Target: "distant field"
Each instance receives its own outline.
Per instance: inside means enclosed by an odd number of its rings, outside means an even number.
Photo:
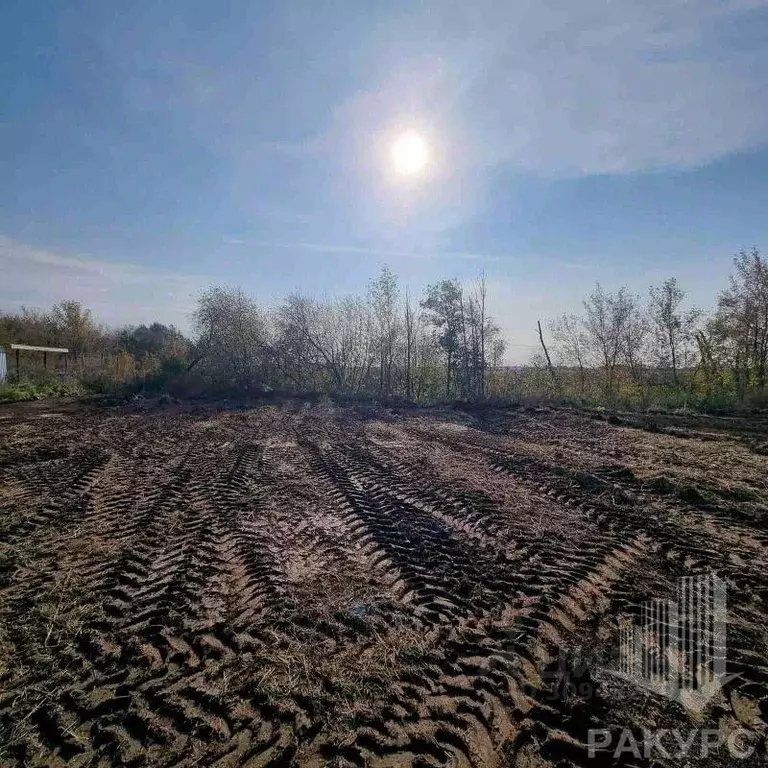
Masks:
[[[611,765],[612,757],[587,755],[588,728],[692,728],[683,707],[616,677],[619,614],[635,615],[644,600],[674,598],[677,577],[714,571],[727,583],[729,682],[696,725],[745,732],[758,748],[753,758],[733,765],[764,765],[768,698],[768,420],[606,416],[542,409],[443,411],[346,408],[290,401],[246,410],[154,405],[116,409],[46,402],[0,406],[0,766],[488,766]],[[616,764],[644,765],[627,753]],[[727,764],[726,754],[707,764]]]

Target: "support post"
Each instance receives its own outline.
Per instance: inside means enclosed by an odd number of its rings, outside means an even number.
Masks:
[[[17,384],[20,383],[20,350],[16,348],[16,374]]]

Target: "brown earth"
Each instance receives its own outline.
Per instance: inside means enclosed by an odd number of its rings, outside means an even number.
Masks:
[[[0,766],[491,766],[765,764],[768,711],[768,420],[587,414],[547,409],[393,410],[286,401],[245,409],[151,404],[121,408],[43,403],[0,407]],[[618,615],[633,616],[648,598],[674,599],[677,577],[716,571],[728,587],[728,682],[699,715],[617,676]],[[740,734],[756,751],[739,762],[724,748],[706,758],[587,752],[588,729],[631,730],[640,742],[644,728],[704,728]]]

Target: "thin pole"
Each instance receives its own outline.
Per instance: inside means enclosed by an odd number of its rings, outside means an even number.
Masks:
[[[548,371],[552,380],[555,389],[559,391],[559,383],[552,364],[548,350],[545,344],[540,321],[537,321],[538,333],[541,345],[543,349],[546,360]]]
[[[17,384],[20,383],[20,350],[16,348],[16,372]]]

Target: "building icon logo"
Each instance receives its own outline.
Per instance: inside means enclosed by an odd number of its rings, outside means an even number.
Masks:
[[[639,626],[626,617],[619,618],[619,676],[647,689],[679,702],[689,711],[701,712],[729,679],[726,672],[727,591],[725,582],[712,573],[682,578],[678,581],[676,601],[654,599],[642,604]]]

